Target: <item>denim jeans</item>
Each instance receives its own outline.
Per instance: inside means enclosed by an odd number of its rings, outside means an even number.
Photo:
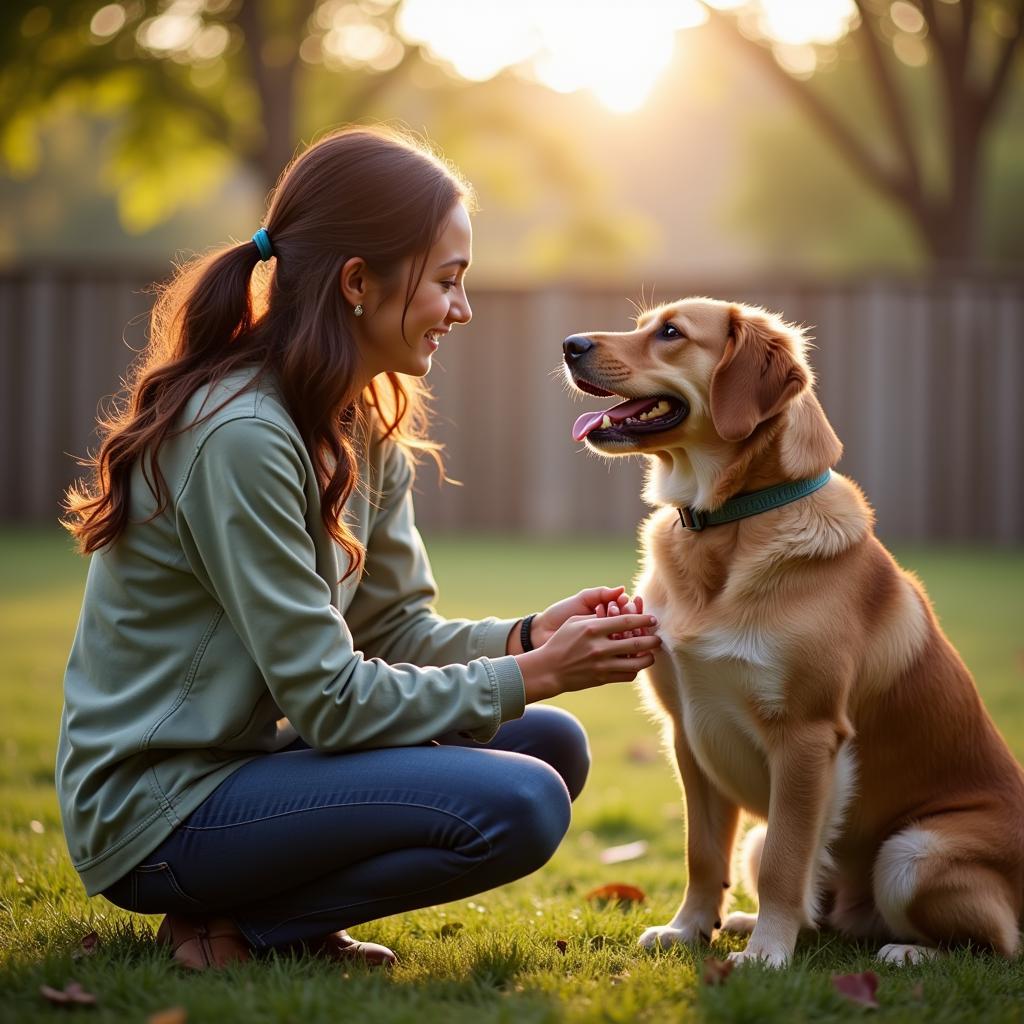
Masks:
[[[583,786],[590,765],[587,738],[576,718],[558,708],[534,705],[518,720],[505,723],[486,745],[456,736],[441,737],[436,744],[330,754],[312,750],[300,740],[282,751],[257,758],[233,773],[143,862],[102,894],[127,911],[198,916],[214,913],[232,918],[255,947],[288,945],[381,917],[470,896],[533,872],[549,859],[568,829],[571,803]]]

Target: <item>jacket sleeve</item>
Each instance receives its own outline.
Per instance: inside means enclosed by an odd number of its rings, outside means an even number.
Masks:
[[[407,458],[397,445],[388,444],[378,507],[366,547],[365,572],[345,616],[357,647],[369,656],[424,665],[445,665],[457,662],[464,663],[481,656],[500,657],[505,654],[507,638],[516,621],[489,618],[478,621],[462,619],[448,620],[438,615],[432,608],[438,594],[425,549],[415,524],[411,490],[412,474]]]
[[[305,525],[307,515],[319,516],[319,510],[307,508],[307,465],[286,430],[260,418],[240,418],[219,424],[201,441],[175,505],[178,532],[190,567],[221,607],[261,673],[275,701],[305,741],[318,750],[336,751],[371,746],[395,746],[422,743],[450,731],[464,731],[481,740],[491,737],[503,720],[523,714],[523,682],[514,658],[479,658],[467,664],[427,668],[363,658],[355,649],[349,628],[332,601],[329,583],[317,573],[315,544]]]

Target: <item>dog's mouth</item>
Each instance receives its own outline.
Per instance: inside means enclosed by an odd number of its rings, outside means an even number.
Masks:
[[[573,439],[578,442],[588,439],[595,441],[610,441],[665,431],[678,425],[689,415],[690,407],[686,400],[677,396],[661,395],[647,398],[630,399],[603,411],[582,414],[575,422],[572,431]],[[588,393],[609,397],[612,393],[598,388],[584,381],[576,380],[575,385]]]

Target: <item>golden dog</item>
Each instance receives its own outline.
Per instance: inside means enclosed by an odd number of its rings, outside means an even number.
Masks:
[[[688,299],[646,312],[632,332],[573,335],[563,345],[569,377],[580,391],[628,399],[617,407],[578,418],[573,435],[604,455],[643,454],[650,458],[644,498],[657,508],[643,527],[644,568],[637,589],[659,621],[664,646],[644,683],[646,699],[662,720],[667,744],[674,753],[686,801],[688,882],[684,900],[671,923],[644,931],[642,946],[708,940],[719,926],[741,809],[768,822],[749,845],[760,913],[731,915],[723,928],[751,934],[745,950],[732,958],[783,966],[791,958],[800,928],[824,923],[850,936],[877,938],[882,960],[914,963],[948,944],[969,942],[1011,957],[1018,950],[1024,888],[1024,775],[985,710],[969,672],[943,633],[919,582],[901,569],[873,534],[873,515],[856,484],[830,471],[842,448],[815,395],[802,332],[760,309],[706,299]],[[735,496],[752,494],[767,509],[723,524],[704,525],[709,512],[738,507]],[[788,503],[771,503],[769,489],[788,484]]]

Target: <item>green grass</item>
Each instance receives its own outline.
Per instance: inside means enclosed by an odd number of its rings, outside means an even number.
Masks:
[[[386,942],[398,951],[402,962],[392,973],[342,972],[320,963],[280,959],[244,966],[222,975],[182,976],[152,947],[151,932],[158,919],[127,915],[99,898],[87,901],[65,852],[51,779],[61,679],[76,621],[85,567],[59,535],[0,531],[0,996],[0,1022],[62,1019],[70,1012],[45,1005],[37,989],[75,979],[100,997],[98,1008],[70,1011],[96,1021],[142,1021],[158,1010],[182,1005],[193,1022],[435,1021],[482,1022],[723,1020],[780,1022],[859,1019],[865,1011],[843,1002],[831,989],[831,973],[876,969],[881,978],[879,1021],[1024,1020],[1024,964],[964,954],[903,971],[873,964],[873,949],[823,935],[802,940],[792,968],[779,974],[746,967],[718,989],[699,984],[700,963],[707,952],[674,949],[656,955],[637,949],[635,939],[648,924],[663,923],[673,914],[685,882],[681,804],[671,770],[656,752],[658,742],[629,685],[607,687],[559,700],[585,721],[595,754],[591,780],[576,806],[571,833],[549,865],[528,879],[471,900],[388,919],[357,929],[359,937]],[[1024,552],[905,550],[897,554],[927,585],[945,628],[975,673],[983,696],[1017,757],[1024,758],[1024,639]],[[520,614],[589,584],[630,582],[635,558],[629,538],[555,544],[476,538],[437,539],[430,546],[445,613],[452,615]],[[646,903],[626,909],[594,906],[584,899],[589,888],[612,880],[638,885],[648,893]],[[598,858],[604,846],[645,838],[650,850],[644,858],[608,868]],[[101,938],[99,953],[73,960],[81,937],[93,928]],[[711,953],[720,956],[743,943],[718,940]]]

